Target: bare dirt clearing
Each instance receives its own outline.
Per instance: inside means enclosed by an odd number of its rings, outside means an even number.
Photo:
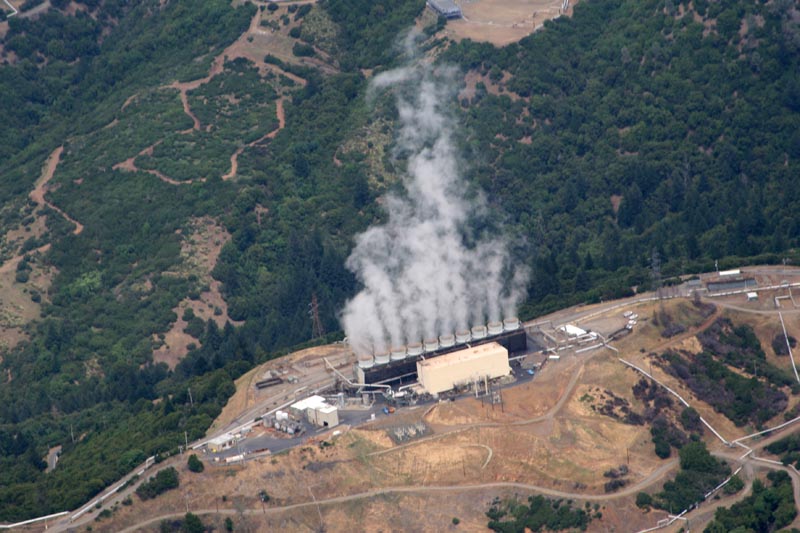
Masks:
[[[467,38],[477,41],[486,42],[501,46],[516,42],[529,35],[542,26],[546,20],[554,19],[561,15],[563,0],[466,0],[459,3],[462,9],[463,18],[449,21],[441,34],[457,41]],[[565,15],[572,15],[571,5]]]
[[[55,272],[53,268],[45,265],[41,260],[41,254],[50,249],[50,244],[44,244],[32,249],[25,249],[25,244],[30,238],[39,239],[46,233],[46,216],[42,213],[45,208],[53,210],[75,225],[73,234],[78,235],[83,231],[83,226],[45,198],[49,183],[55,175],[64,146],[60,146],[51,153],[43,167],[40,177],[35,182],[34,188],[28,196],[36,205],[30,213],[32,221],[21,225],[7,232],[3,237],[4,249],[14,254],[0,266],[0,335],[0,353],[13,347],[28,336],[22,328],[32,320],[40,316],[40,299],[45,298]],[[18,273],[20,264],[24,261],[29,265],[27,280],[20,280]]]
[[[156,338],[164,343],[152,353],[154,362],[165,362],[172,369],[187,354],[190,343],[199,345],[199,341],[184,331],[188,324],[184,317],[187,309],[191,309],[194,315],[205,321],[214,320],[221,329],[228,320],[227,305],[220,292],[220,282],[212,278],[211,274],[223,246],[230,238],[230,234],[214,220],[209,218],[194,219],[182,244],[181,254],[184,260],[184,267],[177,275],[186,276],[196,276],[200,285],[204,288],[196,299],[187,298],[181,301],[173,311],[178,316],[170,330],[161,336]]]

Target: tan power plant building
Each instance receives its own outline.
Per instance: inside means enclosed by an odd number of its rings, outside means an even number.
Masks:
[[[507,349],[495,342],[468,348],[417,362],[418,381],[425,391],[431,394],[436,394],[453,389],[458,385],[469,383],[486,378],[493,379],[507,375],[511,372]]]

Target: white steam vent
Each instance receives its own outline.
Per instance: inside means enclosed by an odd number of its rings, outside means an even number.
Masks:
[[[436,340],[455,332],[455,343],[469,341],[469,324],[499,324],[502,332],[502,316],[515,316],[517,305],[524,295],[528,277],[526,267],[518,268],[512,259],[508,240],[494,228],[490,231],[475,223],[476,219],[487,220],[488,209],[482,195],[473,193],[461,175],[463,165],[453,136],[456,125],[447,109],[457,100],[456,70],[449,68],[434,68],[420,62],[381,73],[371,81],[370,94],[388,90],[395,96],[399,119],[394,155],[405,164],[402,193],[388,194],[382,203],[387,213],[386,222],[371,227],[356,238],[355,246],[346,265],[354,272],[363,288],[344,308],[340,320],[355,353],[376,353],[376,364],[391,347],[407,344],[407,356],[419,355],[424,348],[418,344],[420,339]],[[478,337],[472,331],[472,338],[486,337],[486,326],[478,326]],[[426,340],[424,350],[430,349]]]

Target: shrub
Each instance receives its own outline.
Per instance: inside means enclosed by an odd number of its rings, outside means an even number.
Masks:
[[[196,454],[191,454],[188,459],[188,467],[190,471],[197,473],[204,471],[204,465],[202,461],[198,458]]]
[[[292,51],[293,55],[300,57],[309,57],[315,55],[315,51],[313,47],[307,44],[301,43],[299,42],[294,44]]]
[[[636,499],[636,505],[641,508],[648,508],[652,503],[652,499],[651,495],[645,492],[638,492]]]
[[[734,494],[740,491],[744,487],[744,483],[742,479],[737,475],[733,475],[730,480],[725,486],[723,490],[728,495]]]
[[[179,479],[178,474],[174,467],[169,467],[160,471],[154,476],[148,479],[148,481],[140,485],[136,490],[136,494],[143,500],[151,499],[167,491],[179,487]]]
[[[190,512],[185,515],[184,521],[180,530],[185,533],[205,533],[205,527],[199,517]]]

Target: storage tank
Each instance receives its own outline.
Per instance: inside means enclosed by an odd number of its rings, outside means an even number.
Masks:
[[[425,339],[423,345],[424,351],[428,353],[436,351],[439,347],[438,339],[434,337],[435,338]]]
[[[374,360],[376,365],[381,365],[389,363],[390,359],[390,353],[388,352],[381,352],[377,354],[376,353]]]
[[[488,335],[492,336],[501,334],[503,331],[503,322],[490,322],[487,326]]]
[[[423,351],[422,343],[415,342],[417,343],[409,343],[407,346],[407,354],[409,357],[421,355]]]
[[[503,320],[503,326],[505,331],[512,331],[516,330],[520,328],[520,320],[516,317],[510,317]]]
[[[359,368],[365,369],[370,368],[374,366],[374,357],[370,354],[362,354],[357,356],[358,364]]]
[[[487,337],[487,327],[483,325],[479,325],[473,327],[471,331],[473,341],[474,340],[478,340],[483,339]]]
[[[403,360],[406,356],[406,346],[399,346],[391,348],[391,354],[390,359],[393,361]]]
[[[439,337],[439,343],[441,348],[447,348],[451,347],[455,345],[455,339],[454,335],[450,334],[446,334]]]
[[[459,330],[461,331],[456,331],[455,336],[455,342],[458,344],[463,344],[469,342],[471,339],[471,335],[470,330]]]

